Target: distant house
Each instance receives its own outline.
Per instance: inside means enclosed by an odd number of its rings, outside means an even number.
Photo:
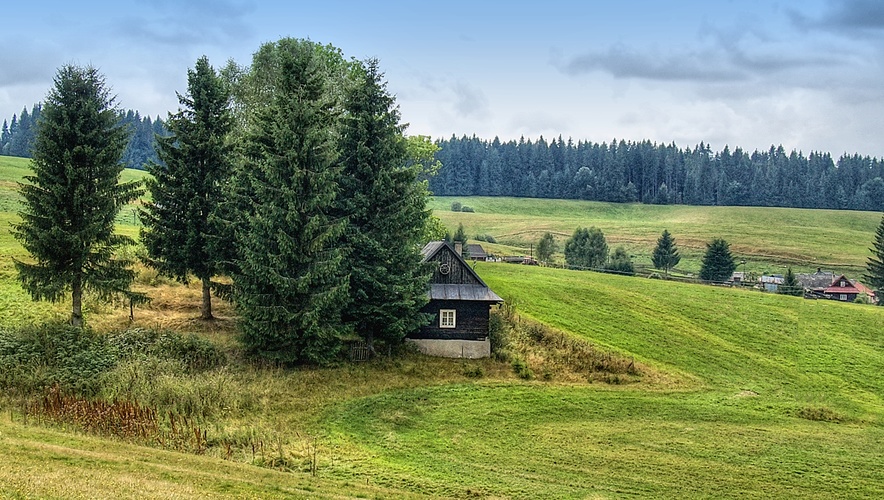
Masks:
[[[488,287],[462,257],[460,248],[453,248],[444,241],[429,242],[422,251],[423,261],[434,265],[428,292],[430,301],[421,311],[432,316],[431,322],[417,332],[408,336],[407,341],[413,342],[423,353],[437,356],[475,358],[490,356],[490,343],[488,336],[490,307],[504,301]]]
[[[840,275],[825,289],[824,294],[833,300],[851,302],[855,300],[861,291],[849,280],[844,275]]]
[[[759,278],[759,283],[762,288],[766,291],[771,292],[777,292],[780,285],[782,285],[784,281],[784,277],[781,275],[764,275]]]
[[[507,263],[521,264],[530,265],[538,265],[537,260],[529,256],[520,255],[518,256],[504,256],[502,260]]]
[[[731,277],[730,282],[735,285],[742,285],[744,282],[746,277],[746,273],[742,272],[733,272]]]
[[[466,246],[468,255],[470,260],[477,261],[485,261],[488,259],[488,255],[480,244],[467,244]]]
[[[804,289],[806,297],[819,298],[829,298],[825,296],[825,290],[831,286],[835,278],[834,272],[826,271],[822,271],[819,267],[816,273],[808,274],[796,274],[796,279]]]

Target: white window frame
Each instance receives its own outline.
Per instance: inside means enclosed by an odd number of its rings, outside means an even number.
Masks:
[[[441,309],[439,313],[439,328],[456,328],[456,310],[448,309]]]
[[[840,294],[840,300],[843,301],[847,301],[848,299],[848,295],[846,294]]]

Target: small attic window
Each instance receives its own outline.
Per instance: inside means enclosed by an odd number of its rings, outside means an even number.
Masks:
[[[843,288],[846,286],[844,280],[841,280],[840,283],[840,287]]]

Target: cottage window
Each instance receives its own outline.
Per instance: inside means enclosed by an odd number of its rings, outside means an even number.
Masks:
[[[840,294],[840,300],[843,301],[847,301],[848,299],[848,298],[847,294]]]
[[[440,310],[439,319],[440,317],[439,326],[441,328],[456,328],[456,310]]]

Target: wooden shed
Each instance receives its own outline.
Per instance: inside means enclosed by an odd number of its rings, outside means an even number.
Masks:
[[[490,308],[504,301],[488,287],[463,258],[459,250],[442,241],[428,243],[423,250],[423,261],[434,265],[428,292],[430,301],[421,311],[431,315],[431,322],[410,336],[406,340],[413,342],[424,353],[437,356],[474,358],[490,356],[490,343],[488,333]]]

